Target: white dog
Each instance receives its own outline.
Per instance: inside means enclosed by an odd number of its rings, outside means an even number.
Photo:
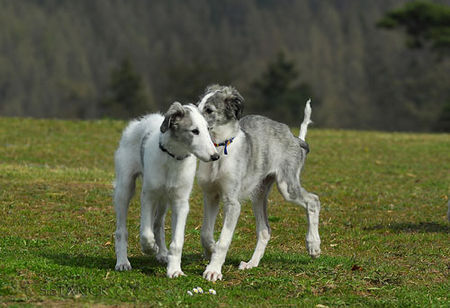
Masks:
[[[267,198],[272,186],[276,181],[279,190],[285,199],[305,208],[308,222],[308,231],[306,237],[307,250],[312,257],[318,257],[320,253],[320,240],[318,228],[320,206],[319,197],[306,191],[300,184],[300,173],[305,161],[309,149],[305,139],[310,121],[311,108],[308,101],[305,110],[305,117],[301,127],[299,137],[293,136],[288,126],[261,116],[247,116],[241,119],[243,98],[234,88],[214,85],[208,88],[198,106],[208,123],[211,136],[223,155],[219,161],[207,164],[199,162],[198,181],[204,192],[204,218],[201,235],[202,242],[206,256],[211,259],[203,275],[208,280],[214,281],[222,278],[221,269],[227,253],[240,212],[242,199],[251,198],[257,229],[257,244],[252,258],[247,262],[241,262],[239,269],[247,269],[258,266],[270,237],[271,232],[267,212]],[[219,240],[215,243],[213,233],[220,200],[224,205],[224,221]]]
[[[196,157],[205,162],[217,160],[219,156],[208,132],[207,123],[196,107],[192,105],[183,106],[175,101],[164,116],[160,114],[150,114],[138,120],[132,121],[124,131],[118,148],[115,154],[115,163],[116,175],[114,197],[117,227],[115,235],[115,248],[117,260],[115,269],[120,271],[132,269],[127,256],[127,241],[128,237],[126,222],[129,203],[134,193],[136,176],[143,175],[143,180],[141,198],[141,212],[140,241],[143,252],[149,254],[153,252],[160,262],[167,262],[167,276],[171,278],[184,275],[181,269],[181,258],[186,220],[189,209],[188,199],[193,185],[196,167]],[[172,240],[168,251],[165,244],[164,225],[165,214],[170,204],[172,208]]]

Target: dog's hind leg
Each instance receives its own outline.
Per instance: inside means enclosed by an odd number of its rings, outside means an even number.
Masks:
[[[211,256],[215,249],[214,230],[216,219],[219,209],[219,195],[215,192],[208,192],[204,191],[204,211],[203,222],[201,232],[201,242],[204,250],[205,258],[209,260],[211,259]]]
[[[134,193],[135,187],[135,182],[137,175],[129,174],[125,174],[118,172],[115,183],[114,192],[114,205],[116,216],[115,248],[116,256],[117,260],[115,269],[119,271],[131,270],[131,265],[127,257],[128,234],[126,224],[128,209],[130,201]]]
[[[159,248],[156,258],[159,262],[164,263],[168,262],[167,256],[168,258],[168,252],[165,241],[165,218],[167,211],[167,205],[165,202],[161,202],[157,207],[156,212],[156,216],[154,222],[154,231],[155,235],[156,243]]]
[[[309,255],[313,258],[319,257],[321,252],[320,247],[320,238],[318,230],[319,223],[320,203],[319,197],[312,193],[307,192],[304,188],[301,187],[302,196],[306,196],[304,198],[306,201],[307,206],[306,210],[308,225],[308,229],[306,237],[306,244],[308,251]]]
[[[252,206],[256,221],[257,242],[255,250],[251,259],[247,262],[242,261],[239,266],[239,270],[248,269],[258,266],[260,261],[264,254],[265,249],[270,239],[271,235],[271,230],[269,224],[267,212],[268,198],[270,191],[275,180],[274,176],[268,176],[263,182],[261,186],[260,190],[255,196],[252,201]]]
[[[308,222],[308,229],[306,237],[306,245],[309,255],[314,258],[320,256],[320,239],[318,229],[319,222],[320,204],[318,196],[308,192],[303,188],[300,185],[298,181],[298,176],[286,175],[284,176],[277,176],[277,183],[280,192],[286,200],[294,203],[300,205],[305,208]]]

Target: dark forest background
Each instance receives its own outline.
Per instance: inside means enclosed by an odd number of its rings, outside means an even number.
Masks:
[[[450,101],[450,59],[428,48],[407,48],[402,31],[391,31],[376,26],[386,13],[409,2],[398,0],[223,0],[146,1],[138,0],[0,0],[0,115],[91,119],[105,117],[129,118],[145,112],[164,111],[175,99],[184,103],[195,102],[209,83],[230,84],[236,87],[245,98],[245,113],[261,113],[295,126],[300,124],[305,100],[310,96],[313,101],[313,117],[317,127],[421,131],[443,130],[438,124]],[[430,1],[449,5],[450,1]]]

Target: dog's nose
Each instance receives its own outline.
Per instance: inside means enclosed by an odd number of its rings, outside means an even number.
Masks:
[[[220,157],[220,155],[216,153],[210,156],[211,160],[211,161],[215,161],[219,159]]]

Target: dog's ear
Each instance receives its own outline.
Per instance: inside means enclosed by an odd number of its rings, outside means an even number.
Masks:
[[[206,87],[204,95],[205,95],[212,92],[220,90],[222,87],[218,84],[212,84]]]
[[[206,95],[215,91],[217,91],[221,89],[221,86],[217,84],[213,84],[208,86],[207,86],[204,92],[199,98],[200,99],[196,102],[195,103],[196,106],[198,107],[198,106],[202,100]]]
[[[243,105],[244,99],[243,97],[236,89],[232,88],[232,91],[230,96],[225,99],[226,106],[228,114],[238,120],[241,118],[243,111]]]
[[[174,102],[167,111],[164,116],[165,117],[163,122],[160,127],[160,132],[164,133],[176,124],[180,119],[184,117],[185,113],[185,111],[182,105],[178,102]]]

